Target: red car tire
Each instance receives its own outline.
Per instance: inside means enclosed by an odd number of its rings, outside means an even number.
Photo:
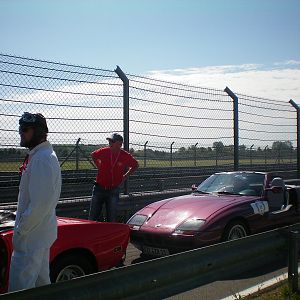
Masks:
[[[89,258],[82,254],[70,253],[72,254],[67,254],[60,257],[53,261],[50,268],[50,278],[52,283],[69,280],[90,274],[96,271],[94,267]]]

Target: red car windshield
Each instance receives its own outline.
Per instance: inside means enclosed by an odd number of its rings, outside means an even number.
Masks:
[[[198,186],[197,192],[202,193],[213,193],[224,194],[255,196],[261,196],[263,191],[265,175],[260,173],[253,173],[238,172],[234,173],[225,173],[213,174]]]

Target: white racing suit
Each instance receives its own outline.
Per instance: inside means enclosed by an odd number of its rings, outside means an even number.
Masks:
[[[57,222],[55,208],[59,199],[61,190],[61,173],[59,163],[55,153],[50,143],[47,141],[40,144],[30,151],[28,164],[22,175],[19,188],[18,203],[13,239],[13,252],[11,261],[9,281],[9,292],[13,291],[31,288],[50,283],[49,268],[49,249],[57,237]]]

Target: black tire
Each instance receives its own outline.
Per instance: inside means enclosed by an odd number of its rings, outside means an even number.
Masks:
[[[78,254],[72,253],[74,254],[67,254],[60,257],[54,260],[50,267],[50,278],[52,283],[69,280],[72,279],[90,274],[96,271],[91,261],[87,257],[82,254]]]
[[[249,231],[247,225],[241,220],[236,220],[238,221],[233,221],[226,225],[225,229],[222,236],[222,241],[229,241],[245,237],[249,234]]]

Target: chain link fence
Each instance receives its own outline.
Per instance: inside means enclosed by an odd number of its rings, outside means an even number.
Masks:
[[[124,84],[115,71],[0,54],[0,113],[1,117],[0,134],[0,203],[16,201],[18,182],[18,168],[26,153],[26,149],[19,147],[18,120],[24,111],[42,113],[47,119],[50,132],[48,138],[53,145],[60,161],[63,173],[63,188],[62,197],[86,196],[91,194],[92,183],[95,177],[96,171],[89,154],[95,149],[106,145],[106,136],[113,132],[129,134],[129,149],[139,161],[141,167],[129,182],[129,192],[142,191],[149,191],[188,187],[193,183],[197,183],[210,174],[217,171],[234,170],[234,119],[233,100],[225,91],[159,80],[153,78],[126,74],[129,80],[129,133],[124,132],[125,107],[124,94]],[[237,95],[239,99],[239,169],[266,170],[295,170],[297,157],[296,140],[297,118],[296,111],[289,103],[242,95]]]
[[[251,167],[260,164],[265,171],[284,170],[296,171],[297,157],[297,113],[294,107],[287,102],[280,101],[276,101],[268,99],[237,94],[239,103],[239,131],[240,129],[239,141],[240,165],[249,163]],[[294,173],[295,177],[298,174]]]
[[[138,76],[128,75],[130,83],[130,121],[131,147],[136,150],[136,155],[141,158],[142,165],[146,167],[203,167],[209,167],[219,163],[228,166],[232,166],[232,152],[228,151],[219,152],[220,145],[229,146],[233,144],[232,99],[222,90],[203,88]]]

